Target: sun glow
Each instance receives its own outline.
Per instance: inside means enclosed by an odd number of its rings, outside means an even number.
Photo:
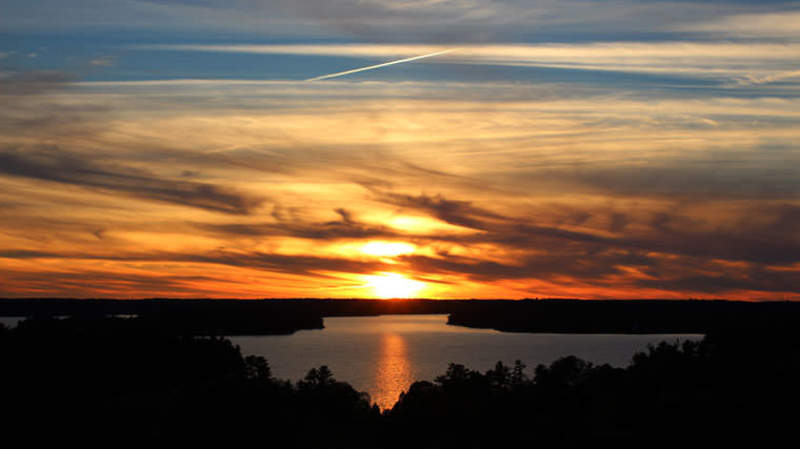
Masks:
[[[409,298],[414,296],[425,287],[425,283],[408,278],[403,275],[395,273],[382,273],[378,275],[365,276],[367,286],[372,289],[373,293],[376,297],[385,299],[392,298]]]
[[[416,249],[416,246],[412,244],[401,242],[373,241],[367,243],[360,248],[361,252],[372,256],[383,257],[393,257],[405,254],[413,253]]]

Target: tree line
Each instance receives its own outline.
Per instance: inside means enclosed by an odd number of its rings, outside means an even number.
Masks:
[[[509,366],[501,362],[483,373],[455,363],[433,381],[415,381],[391,409],[380,411],[366,394],[339,380],[326,366],[312,368],[304,378],[295,382],[274,378],[266,358],[244,355],[226,338],[172,333],[145,320],[104,318],[65,319],[26,320],[13,329],[0,327],[0,379],[6,436],[23,438],[28,444],[78,442],[200,444],[254,444],[282,447],[497,447],[502,445],[555,447],[618,446],[698,446],[748,442],[764,446],[769,440],[792,434],[800,368],[800,337],[791,327],[710,333],[700,342],[663,342],[633,356],[631,364],[624,368],[593,364],[568,355],[547,366],[526,367],[520,360]]]

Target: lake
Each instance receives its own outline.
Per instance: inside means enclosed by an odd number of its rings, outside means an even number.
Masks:
[[[20,322],[26,319],[25,317],[0,317],[0,324],[1,324],[8,328],[12,328],[14,327]]]
[[[518,359],[528,366],[527,373],[532,376],[536,364],[548,364],[565,355],[574,355],[596,364],[608,363],[614,366],[626,367],[635,352],[646,350],[647,345],[662,341],[699,340],[703,335],[552,334],[511,333],[446,325],[448,315],[385,315],[364,317],[329,317],[324,319],[325,329],[299,331],[289,336],[239,336],[230,338],[247,355],[260,355],[267,359],[276,377],[295,381],[305,376],[310,368],[328,365],[337,380],[348,382],[360,391],[366,391],[382,409],[391,408],[400,394],[415,380],[431,380],[444,373],[451,362],[463,364],[468,368],[483,371],[492,368],[498,360],[510,365]]]

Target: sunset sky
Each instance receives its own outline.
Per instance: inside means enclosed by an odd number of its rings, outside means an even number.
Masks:
[[[693,0],[69,0],[0,0],[0,297],[188,297],[669,298],[800,299],[800,5],[797,1]],[[344,71],[445,51],[435,56],[327,79],[309,80]]]

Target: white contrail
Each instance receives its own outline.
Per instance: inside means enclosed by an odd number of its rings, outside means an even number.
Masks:
[[[380,68],[392,65],[436,56],[456,51],[458,49],[449,49],[433,53],[398,60],[375,65],[329,74],[316,77],[305,80],[306,81],[317,81],[351,74],[364,71]]]

